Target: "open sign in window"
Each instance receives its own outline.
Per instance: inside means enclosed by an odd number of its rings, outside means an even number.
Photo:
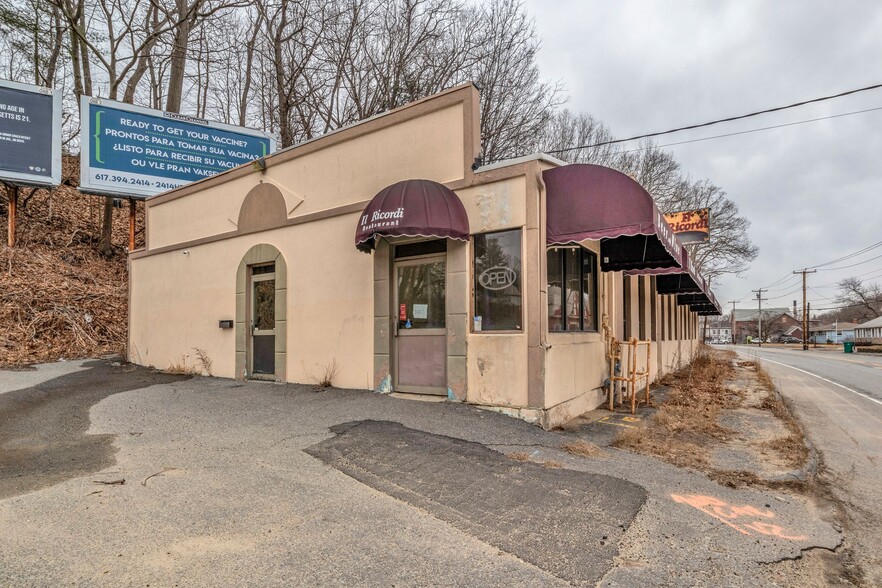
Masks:
[[[474,265],[475,287],[474,322],[475,330],[487,331],[522,330],[521,245],[521,229],[474,235],[475,251]]]

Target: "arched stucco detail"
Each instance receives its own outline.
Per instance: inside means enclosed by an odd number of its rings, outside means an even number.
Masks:
[[[248,345],[250,335],[248,329],[248,309],[250,303],[248,289],[248,266],[275,262],[275,371],[276,381],[286,382],[287,316],[287,267],[283,256],[277,248],[268,244],[258,244],[249,249],[239,264],[236,281],[236,357],[235,366],[237,379],[244,379],[246,374]]]
[[[275,228],[285,225],[287,218],[287,209],[285,199],[278,187],[268,183],[260,183],[249,191],[241,205],[237,224],[237,228],[240,233],[248,233]]]

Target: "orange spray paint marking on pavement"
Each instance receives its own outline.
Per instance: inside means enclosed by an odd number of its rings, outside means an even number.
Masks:
[[[732,505],[715,497],[700,495],[685,495],[671,494],[671,498],[678,503],[689,505],[711,516],[742,534],[750,536],[755,532],[764,535],[777,537],[783,539],[797,541],[807,539],[805,535],[787,535],[783,527],[756,519],[773,519],[775,516],[774,512],[761,510],[749,505],[738,506]],[[738,519],[754,519],[742,521]]]

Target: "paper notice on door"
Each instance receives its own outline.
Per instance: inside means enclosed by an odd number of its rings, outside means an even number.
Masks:
[[[428,319],[428,304],[413,304],[413,311],[412,309],[414,319]]]

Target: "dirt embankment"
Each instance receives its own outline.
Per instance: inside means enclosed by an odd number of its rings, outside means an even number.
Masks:
[[[78,182],[78,158],[65,158],[63,169],[63,185],[53,190],[20,188],[15,248],[7,248],[8,193],[0,186],[0,333],[0,367],[10,367],[65,358],[93,357],[100,354],[121,352],[125,344],[127,324],[127,282],[126,251],[128,244],[128,206],[114,210],[113,253],[109,258],[102,257],[96,249],[101,229],[104,198],[80,194],[76,189]],[[143,242],[143,214],[139,205],[137,241]]]

